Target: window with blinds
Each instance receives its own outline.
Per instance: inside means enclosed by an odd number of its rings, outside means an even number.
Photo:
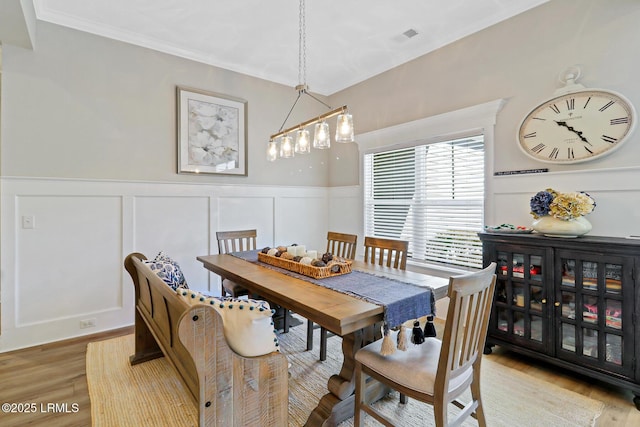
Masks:
[[[483,226],[484,178],[484,135],[477,136],[365,154],[364,159],[364,173],[365,233],[370,236],[409,240],[409,257],[414,260],[454,267],[482,268],[482,247],[477,235]]]

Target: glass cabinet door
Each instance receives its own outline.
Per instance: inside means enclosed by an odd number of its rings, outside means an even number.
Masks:
[[[549,329],[546,325],[548,316],[547,299],[543,278],[545,265],[544,259],[545,250],[514,248],[503,246],[497,252],[497,279],[495,296],[490,327],[493,332],[500,338],[515,342],[520,345],[539,350],[545,349],[549,341],[548,334]]]
[[[558,357],[582,364],[604,367],[609,371],[630,375],[632,371],[633,336],[623,331],[623,327],[627,322],[631,325],[631,314],[624,311],[622,302],[624,298],[632,298],[634,295],[623,295],[622,283],[631,279],[633,260],[622,257],[595,256],[594,254],[583,254],[573,251],[558,251],[556,264],[561,270],[558,275],[560,279],[555,302],[558,335],[557,339]],[[633,327],[627,327],[627,331],[632,331]]]

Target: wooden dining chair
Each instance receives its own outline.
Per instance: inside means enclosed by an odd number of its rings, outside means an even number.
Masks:
[[[335,256],[353,260],[355,257],[357,245],[357,235],[334,232],[329,231],[327,234],[327,245],[326,252],[330,253]],[[326,361],[326,355],[328,331],[324,327],[320,327],[320,355],[319,359],[322,361]],[[307,320],[307,350],[313,350],[313,336],[314,324],[311,320]]]
[[[257,237],[257,232],[254,228],[253,230],[225,231],[216,232],[219,254],[225,254],[233,252],[255,250],[257,245],[256,241]],[[231,295],[233,298],[249,294],[248,290],[244,288],[240,285],[228,279],[222,278],[221,296]]]
[[[393,426],[392,422],[369,405],[365,391],[367,376],[405,395],[433,405],[436,426],[460,425],[462,420],[470,416],[476,418],[480,427],[486,426],[480,391],[480,367],[487,331],[496,278],[496,264],[492,263],[486,268],[477,272],[449,278],[448,295],[450,299],[442,341],[432,336],[419,345],[410,345],[406,351],[398,351],[386,356],[380,355],[381,339],[360,349],[355,356],[355,377],[356,381],[354,426],[363,426],[364,411],[386,426]],[[447,422],[449,402],[462,409],[451,423]],[[471,390],[471,401],[465,404],[457,399],[469,386]]]
[[[364,256],[364,261],[373,264],[390,267],[397,268],[404,270],[406,269],[408,246],[408,241],[371,237],[365,237],[364,245],[365,249]]]
[[[334,232],[329,231],[327,234],[327,245],[326,252],[328,252],[335,256],[353,260],[355,259],[357,244],[357,235]]]

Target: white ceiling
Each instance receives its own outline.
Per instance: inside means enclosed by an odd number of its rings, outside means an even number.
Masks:
[[[312,92],[329,95],[548,1],[544,0],[312,0],[306,1],[306,80],[298,76],[299,1],[295,0],[33,0],[38,19],[77,29],[291,86],[305,81]],[[402,34],[411,28],[419,34],[409,39]]]

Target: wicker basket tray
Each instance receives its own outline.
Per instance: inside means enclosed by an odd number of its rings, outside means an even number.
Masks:
[[[303,264],[290,260],[284,259],[259,252],[258,255],[258,260],[265,263],[294,272],[310,277],[318,279],[350,273],[352,261],[337,257],[330,261],[326,267],[319,267]]]

